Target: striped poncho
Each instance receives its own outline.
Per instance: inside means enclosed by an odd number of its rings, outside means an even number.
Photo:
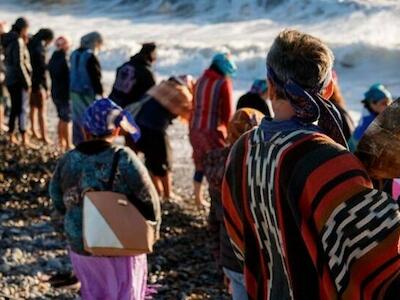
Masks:
[[[400,257],[398,251],[400,231],[400,215],[398,206],[388,195],[373,189],[370,179],[360,162],[349,152],[313,127],[302,128],[299,124],[284,126],[285,130],[267,131],[275,122],[264,119],[261,127],[246,134],[236,143],[231,152],[223,185],[223,202],[226,227],[238,258],[243,261],[246,283],[249,299],[346,299],[351,300],[366,299],[400,299]]]

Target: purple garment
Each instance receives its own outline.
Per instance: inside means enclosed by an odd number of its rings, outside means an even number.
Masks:
[[[145,300],[147,280],[147,256],[144,254],[135,256],[115,257],[82,256],[70,250],[70,256],[74,272],[81,283],[81,295],[83,300]]]

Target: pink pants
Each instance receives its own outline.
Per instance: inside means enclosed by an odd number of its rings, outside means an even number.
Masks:
[[[145,254],[136,256],[122,257],[110,257],[84,256],[70,251],[70,256],[74,272],[81,283],[81,294],[83,300],[141,300],[145,299],[147,276],[147,257]]]

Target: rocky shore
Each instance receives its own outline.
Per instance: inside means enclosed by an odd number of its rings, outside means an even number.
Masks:
[[[69,271],[71,267],[67,254],[65,241],[62,234],[62,223],[54,214],[47,190],[49,181],[60,153],[53,147],[41,146],[40,150],[23,150],[17,146],[10,146],[4,136],[0,139],[0,299],[80,299],[78,291],[53,288],[47,281],[50,276],[56,273]],[[184,129],[174,126],[173,147],[175,151],[174,176],[176,192],[184,199],[180,201],[163,202],[162,206],[163,212],[163,220],[160,239],[155,248],[155,252],[149,256],[149,283],[152,289],[157,290],[152,299],[230,299],[223,288],[222,277],[215,264],[208,244],[207,219],[207,212],[196,208],[190,199],[191,191],[191,163],[186,151],[178,151],[187,140]]]

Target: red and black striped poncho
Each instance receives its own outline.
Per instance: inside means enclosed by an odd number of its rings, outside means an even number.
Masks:
[[[400,233],[400,215],[398,205],[386,194],[373,189],[368,175],[356,157],[325,135],[301,129],[277,133],[267,140],[262,129],[258,128],[246,134],[236,143],[231,152],[223,185],[223,196],[224,216],[227,230],[238,258],[243,261],[247,292],[250,299],[296,299],[346,299],[350,300],[385,299],[400,299],[400,258],[398,250]]]

